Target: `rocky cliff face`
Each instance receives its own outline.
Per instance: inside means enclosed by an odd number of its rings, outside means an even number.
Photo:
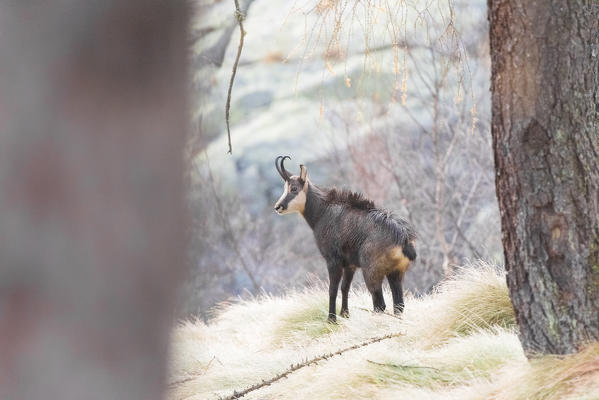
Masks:
[[[405,95],[406,106],[429,126],[421,100],[428,92],[418,74],[434,74],[430,53],[437,52],[437,62],[446,62],[453,73],[445,83],[448,91],[458,96],[458,79],[463,96],[471,83],[475,92],[486,92],[488,81],[485,54],[478,54],[478,46],[486,42],[485,1],[456,3],[454,11],[449,10],[446,3],[433,4],[425,9],[425,1],[386,9],[386,2],[369,8],[354,1],[312,1],[299,6],[297,1],[283,1],[247,0],[241,2],[241,8],[247,13],[244,21],[246,36],[231,100],[231,117],[233,156],[224,156],[227,150],[224,113],[227,90],[239,39],[239,30],[233,17],[234,1],[211,1],[197,2],[201,17],[196,19],[192,32],[193,83],[196,102],[194,117],[199,120],[209,156],[217,166],[225,168],[229,177],[270,176],[277,179],[271,164],[276,154],[290,154],[295,161],[307,163],[328,155],[335,132],[343,128],[338,115],[349,110],[375,126],[391,116],[398,125],[415,125],[398,104]],[[448,29],[451,11],[462,44],[454,43],[455,38],[448,34],[443,38],[443,31]],[[417,11],[431,13],[427,16],[418,16]],[[383,115],[375,115],[382,107],[386,109]],[[357,133],[365,128],[356,126]]]

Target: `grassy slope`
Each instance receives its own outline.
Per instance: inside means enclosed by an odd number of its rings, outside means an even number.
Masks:
[[[527,362],[516,335],[513,314],[503,276],[490,266],[482,264],[471,268],[464,268],[452,279],[443,283],[434,294],[419,299],[407,297],[405,312],[401,320],[387,314],[372,314],[370,296],[361,290],[350,294],[350,319],[340,319],[338,326],[326,324],[327,295],[325,288],[316,288],[282,297],[265,297],[224,307],[209,325],[199,322],[183,322],[173,332],[169,399],[209,399],[230,394],[275,375],[294,363],[390,333],[401,332],[401,336],[364,347],[302,369],[271,385],[249,394],[246,398],[264,399],[393,398],[430,399],[599,399],[599,344],[591,345],[578,354],[566,357],[543,357]],[[390,293],[384,296],[390,303]]]

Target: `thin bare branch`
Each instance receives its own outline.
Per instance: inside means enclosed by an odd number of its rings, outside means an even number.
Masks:
[[[399,316],[393,314],[377,311],[366,309],[367,308],[358,307],[357,309],[371,313],[377,315],[384,315],[395,318],[400,320],[403,319]]]
[[[238,0],[234,0],[235,6],[235,16],[237,20],[240,30],[240,38],[236,58],[233,67],[228,89],[227,101],[226,102],[226,122],[228,138],[228,154],[232,154],[232,148],[230,128],[230,105],[231,99],[232,89],[236,74],[244,42],[245,31],[243,25],[243,20],[245,19],[245,15],[240,9]]]

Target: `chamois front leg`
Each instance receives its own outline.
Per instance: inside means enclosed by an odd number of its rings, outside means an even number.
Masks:
[[[342,274],[342,269],[341,265],[334,263],[329,263],[328,267],[329,277],[329,307],[328,322],[336,323],[336,299],[341,278]]]
[[[402,286],[403,272],[399,271],[395,271],[387,275],[387,277],[391,290],[393,301],[393,306],[394,314],[401,314],[404,309],[403,290]]]
[[[354,267],[349,266],[344,268],[343,269],[343,275],[341,284],[342,300],[342,304],[341,309],[340,316],[347,318],[349,317],[348,302],[348,295],[351,284],[355,270]]]

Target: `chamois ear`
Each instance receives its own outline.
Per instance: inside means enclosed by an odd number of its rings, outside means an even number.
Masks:
[[[307,175],[307,169],[304,164],[300,164],[300,179],[305,182]]]

